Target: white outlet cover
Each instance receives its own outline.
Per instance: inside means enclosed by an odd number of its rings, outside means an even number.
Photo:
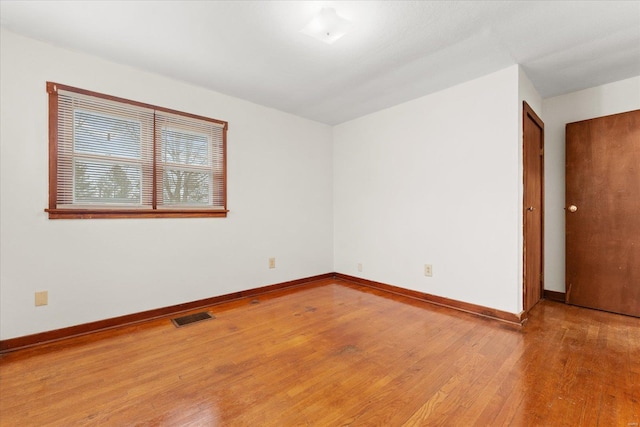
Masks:
[[[424,267],[424,275],[428,277],[432,277],[433,276],[433,272],[432,265],[428,264],[425,264]]]

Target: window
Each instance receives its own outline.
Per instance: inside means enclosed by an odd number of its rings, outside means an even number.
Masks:
[[[226,140],[227,122],[203,117],[48,82],[47,87],[49,98],[50,191],[48,212],[51,219],[71,218],[189,217],[226,217]]]

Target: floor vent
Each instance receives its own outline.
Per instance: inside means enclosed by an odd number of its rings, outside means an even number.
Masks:
[[[177,327],[180,327],[199,322],[216,318],[208,312],[201,312],[185,316],[172,319],[173,324]]]

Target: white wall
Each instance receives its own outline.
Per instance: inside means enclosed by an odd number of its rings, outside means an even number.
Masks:
[[[519,69],[517,65],[483,77],[334,127],[334,268],[338,272],[515,313],[522,310],[521,141],[519,137]],[[433,264],[433,277],[425,277],[423,267],[425,263]],[[358,272],[357,263],[363,263],[363,272]]]
[[[526,100],[545,122],[546,163],[545,288],[564,292],[564,124],[570,122],[640,108],[640,77],[543,100],[518,65],[343,124],[333,128],[187,84],[25,38],[2,29],[0,43],[0,339],[6,339],[334,271],[515,313],[522,310],[522,100]],[[229,217],[225,219],[48,220],[44,210],[48,197],[47,80],[228,121]],[[34,308],[34,291],[49,290],[49,306]],[[430,279],[423,275],[423,264],[433,264],[434,274]],[[267,270],[267,258],[277,257],[277,269]]]
[[[554,291],[565,292],[565,219],[564,215],[565,199],[565,125],[572,122],[634,110],[640,108],[640,76],[624,80],[543,100],[542,111],[545,128],[545,288]]]
[[[25,38],[2,29],[0,65],[0,121],[0,339],[6,339],[286,281],[332,271],[332,135],[330,127],[190,85]],[[48,202],[48,165],[47,80],[228,121],[228,218],[176,219],[51,220],[43,210]],[[34,291],[49,290],[49,306],[34,308]],[[268,257],[277,257],[277,269],[268,270]]]

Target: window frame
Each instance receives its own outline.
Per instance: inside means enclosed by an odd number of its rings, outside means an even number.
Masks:
[[[228,212],[227,205],[227,138],[228,122],[193,114],[113,96],[52,82],[46,82],[46,89],[48,94],[49,118],[49,206],[45,210],[48,214],[50,219],[82,219],[105,218],[183,218],[226,217]],[[58,94],[59,90],[135,106],[156,111],[185,117],[202,121],[213,123],[222,128],[222,173],[212,164],[210,170],[212,177],[212,186],[221,179],[223,205],[222,209],[192,205],[185,207],[158,207],[157,200],[157,173],[161,173],[162,168],[158,168],[157,164],[163,164],[162,159],[157,158],[157,149],[161,143],[157,138],[154,119],[153,140],[152,190],[152,203],[150,207],[140,206],[127,208],[120,205],[111,207],[104,205],[98,205],[94,208],[85,204],[75,206],[66,204],[62,207],[58,205],[58,134],[59,112]]]

